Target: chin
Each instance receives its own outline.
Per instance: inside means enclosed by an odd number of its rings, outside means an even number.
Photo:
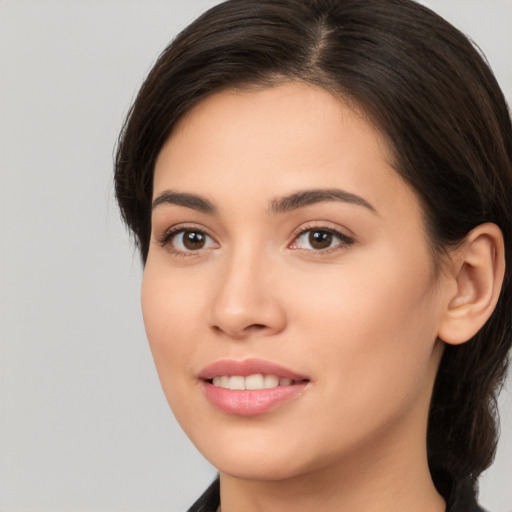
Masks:
[[[318,453],[308,454],[312,451],[303,444],[282,438],[277,441],[273,436],[257,438],[253,432],[250,436],[242,436],[237,440],[235,435],[223,437],[211,437],[205,442],[206,437],[202,437],[200,442],[195,445],[206,459],[221,473],[237,479],[256,481],[281,481],[296,477],[318,469],[322,462],[318,460]]]
[[[221,473],[237,479],[253,481],[283,481],[298,476],[302,472],[291,466],[289,459],[281,462],[274,459],[271,453],[259,455],[259,460],[236,459],[232,458],[228,460],[217,461],[213,460],[210,461],[218,470]]]
[[[205,432],[197,436],[191,436],[191,440],[202,454],[219,472],[235,478],[247,480],[279,480],[289,478],[294,472],[293,464],[291,464],[297,451],[293,446],[287,446],[283,439],[276,441],[273,436],[255,432],[249,428],[245,429],[228,429],[216,435],[213,431]]]

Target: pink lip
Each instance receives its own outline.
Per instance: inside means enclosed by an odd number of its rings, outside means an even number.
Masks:
[[[275,363],[258,359],[247,359],[239,361],[228,359],[218,361],[206,367],[199,373],[198,377],[203,380],[210,380],[217,376],[234,376],[232,375],[245,376],[255,374],[274,375],[280,378],[287,378],[298,381],[309,380],[307,376],[301,375]]]
[[[218,361],[204,368],[199,375],[203,389],[208,400],[221,411],[231,414],[246,416],[261,414],[266,412],[303,393],[309,383],[309,379],[306,377],[274,363],[267,361],[255,359],[247,359],[242,361],[230,360],[224,360]],[[256,390],[231,390],[215,386],[209,381],[217,376],[247,376],[253,374],[274,375],[280,378],[287,378],[295,381],[292,385]]]

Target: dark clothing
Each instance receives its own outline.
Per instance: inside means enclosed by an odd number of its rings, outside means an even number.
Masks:
[[[216,512],[219,506],[220,502],[220,485],[218,477],[203,494],[194,504],[187,512]]]
[[[444,496],[447,504],[446,512],[486,512],[479,507],[474,496],[471,485],[468,481],[460,481],[452,485],[448,496]],[[187,512],[216,512],[220,502],[220,494],[219,481],[217,478],[199,499]]]

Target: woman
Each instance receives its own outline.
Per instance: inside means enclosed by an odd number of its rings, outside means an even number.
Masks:
[[[504,377],[511,340],[512,168],[512,132],[506,102],[488,66],[463,35],[428,9],[408,0],[230,0],[211,9],[181,33],[161,55],[138,94],[120,138],[116,162],[116,192],[123,216],[134,235],[144,262],[142,305],[146,330],[164,392],[177,419],[196,446],[219,471],[219,479],[190,510],[233,512],[257,510],[394,511],[398,510],[466,512],[480,510],[475,499],[478,475],[491,463],[496,444],[495,395]]]

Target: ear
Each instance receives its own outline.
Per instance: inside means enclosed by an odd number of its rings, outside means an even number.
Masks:
[[[447,277],[450,282],[450,286],[445,286],[448,291],[447,302],[440,324],[437,337],[449,344],[456,345],[464,343],[473,337],[483,326],[494,310],[500,294],[505,272],[505,264],[504,245],[502,232],[495,224],[486,223],[478,226],[468,233],[463,243],[451,253]]]

